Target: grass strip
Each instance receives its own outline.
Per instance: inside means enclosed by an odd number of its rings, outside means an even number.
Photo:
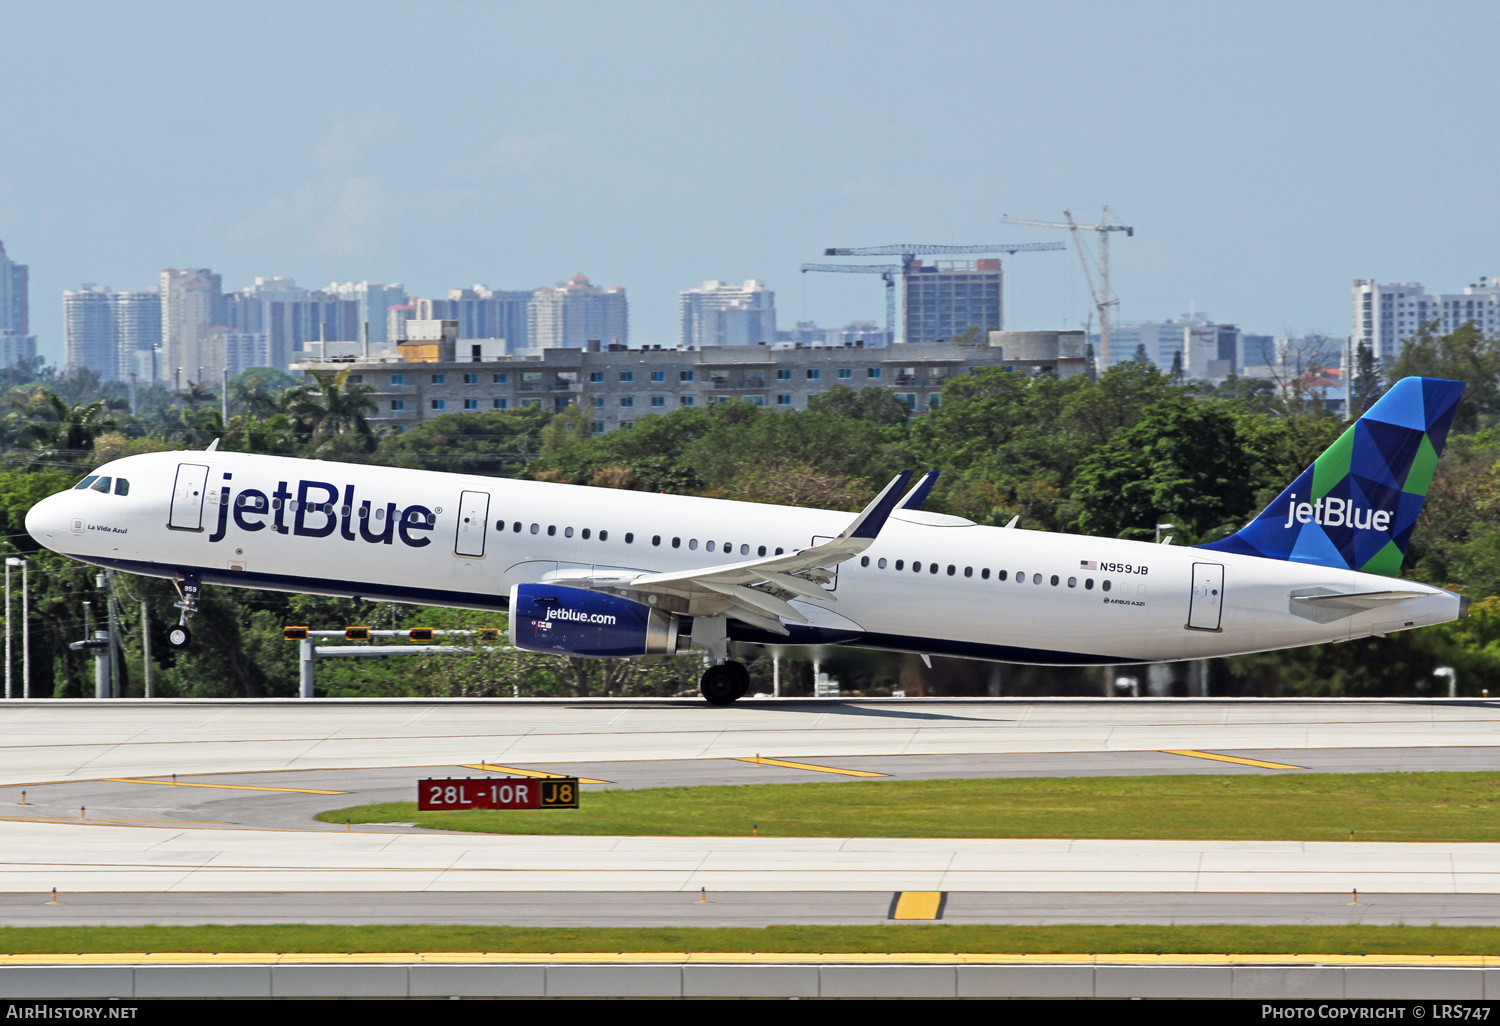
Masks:
[[[1179,839],[1344,841],[1406,842],[1500,842],[1500,772],[1423,772],[1419,773],[1265,774],[836,781],[815,783],[594,790],[585,790],[578,810],[417,812],[414,802],[387,803],[332,810],[316,818],[337,823],[411,822],[439,830],[525,834],[720,836],[750,835],[756,827],[761,836]]]
[[[1419,926],[1199,926],[1083,925],[1027,926],[991,925],[774,926],[766,928],[539,928],[444,925],[287,925],[227,926],[0,927],[0,952],[12,954],[68,954],[125,952],[271,952],[275,953],[442,952],[876,952],[1089,954],[1323,954],[1476,955],[1500,952],[1500,928]]]

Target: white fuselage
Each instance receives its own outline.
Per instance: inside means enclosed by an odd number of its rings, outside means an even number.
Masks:
[[[564,579],[571,570],[676,572],[802,549],[837,535],[852,519],[849,513],[639,492],[214,451],[147,454],[113,461],[93,473],[128,482],[128,494],[72,489],[41,501],[27,516],[27,530],[44,546],[79,560],[144,574],[195,578],[205,583],[484,609],[505,609],[512,585]],[[979,526],[954,517],[897,509],[865,554],[838,565],[832,603],[796,602],[809,621],[784,638],[732,623],[729,636],[747,642],[827,643],[1034,663],[1085,664],[1193,659],[1343,640],[1453,620],[1461,615],[1461,597],[1441,589],[1340,569],[1167,545]],[[1308,611],[1295,595],[1380,592],[1395,585],[1418,595],[1371,609]]]

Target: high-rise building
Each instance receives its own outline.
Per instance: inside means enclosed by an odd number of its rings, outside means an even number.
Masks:
[[[152,359],[163,338],[160,294],[154,290],[139,292],[116,292],[97,284],[85,284],[78,290],[64,291],[65,335],[64,344],[66,372],[71,373],[86,369],[96,372],[103,381],[128,379],[133,375],[144,382],[152,378]]]
[[[36,360],[36,336],[22,335],[6,330],[0,330],[0,367],[10,367]]]
[[[391,283],[363,281],[356,283],[332,283],[322,292],[338,300],[354,300],[357,304],[356,318],[359,324],[359,333],[354,340],[364,342],[365,325],[368,325],[369,347],[372,354],[392,352],[392,342],[387,335],[388,313],[389,307],[405,305],[408,299],[402,283]]]
[[[836,347],[846,345],[857,345],[863,348],[883,348],[893,342],[885,328],[879,326],[873,321],[850,321],[841,328],[822,328],[812,321],[798,321],[792,329],[776,329],[776,344],[797,347]]]
[[[606,344],[628,345],[628,307],[624,286],[606,288],[592,285],[586,276],[578,273],[556,288],[543,287],[533,291],[528,310],[528,337],[532,348],[583,348],[591,339]]]
[[[29,269],[27,265],[15,263],[6,254],[3,243],[0,241],[0,331],[7,331],[16,336],[29,336]]]
[[[87,282],[78,290],[64,291],[64,373],[73,374],[85,369],[94,372],[104,381],[116,377],[119,359],[117,337],[109,288]]]
[[[1214,322],[1205,314],[1195,309],[1174,318],[1160,322],[1135,322],[1112,325],[1111,346],[1116,364],[1133,359],[1144,349],[1147,360],[1164,372],[1169,372],[1177,365],[1188,379],[1222,380],[1232,373],[1245,373],[1274,363],[1275,349],[1272,337],[1246,334],[1235,325]],[[1087,336],[1097,352],[1100,343],[1098,333]]]
[[[1488,336],[1500,332],[1500,278],[1490,277],[1465,287],[1463,293],[1429,295],[1420,283],[1379,284],[1373,279],[1355,279],[1353,285],[1353,330],[1350,338],[1355,347],[1367,346],[1375,356],[1388,364],[1398,356],[1402,345],[1425,324],[1434,323],[1440,333],[1450,333],[1466,323],[1472,323]]]
[[[171,382],[175,388],[185,387],[188,382],[218,382],[224,366],[222,340],[212,329],[223,325],[224,307],[220,276],[205,268],[165,269],[161,275],[162,327],[162,359],[157,379]]]
[[[1003,329],[1003,286],[1001,260],[996,257],[971,261],[955,260],[934,261],[931,267],[916,259],[907,262],[903,278],[905,293],[905,343],[928,343],[950,339],[970,329],[978,329],[980,333]]]
[[[269,366],[286,371],[297,352],[304,350],[307,343],[321,340],[362,343],[364,323],[361,316],[361,300],[355,292],[343,298],[335,292],[299,289],[291,278],[257,279],[256,286],[247,291],[259,296],[264,305],[263,331],[267,336],[265,351]],[[237,329],[254,333],[249,324],[231,324]],[[374,345],[375,327],[371,324],[372,353],[380,352]],[[372,298],[366,293],[366,303]]]
[[[118,377],[126,381],[133,376],[140,381],[147,382],[160,374],[154,369],[159,362],[159,353],[163,338],[162,302],[160,292],[155,288],[142,291],[110,293],[110,300],[114,313]]]
[[[414,299],[411,319],[430,320],[453,320],[459,322],[459,339],[504,339],[511,351],[530,347],[528,319],[533,292],[528,290],[509,291],[492,289],[477,283],[472,289],[451,289],[444,300]]]
[[[680,347],[687,348],[720,345],[768,345],[776,343],[775,294],[766,288],[763,281],[751,279],[739,285],[713,280],[703,281],[699,287],[680,293]]]

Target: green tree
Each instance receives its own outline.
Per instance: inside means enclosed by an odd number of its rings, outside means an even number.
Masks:
[[[1369,344],[1361,342],[1356,351],[1354,374],[1349,386],[1348,399],[1348,414],[1351,419],[1359,417],[1376,401],[1383,390],[1383,385],[1379,365]]]
[[[1164,404],[1148,409],[1135,426],[1121,430],[1109,443],[1093,451],[1079,466],[1074,493],[1079,509],[1076,525],[1083,533],[1142,539],[1153,535],[1155,524],[1167,518],[1195,539],[1222,525],[1242,520],[1254,499],[1254,463],[1240,443],[1233,416],[1220,408],[1197,404]]]
[[[515,410],[441,414],[404,432],[388,434],[381,439],[377,457],[384,463],[420,469],[510,477],[518,475],[542,450],[542,435],[552,418],[538,407],[525,407]]]
[[[828,391],[809,399],[807,406],[808,411],[831,414],[887,426],[899,426],[907,423],[911,411],[890,389],[869,387],[857,391],[847,386],[836,385]]]
[[[308,382],[288,390],[282,396],[281,407],[294,423],[299,439],[310,445],[314,454],[326,454],[332,451],[372,452],[376,447],[376,440],[365,415],[378,409],[371,397],[375,386],[349,383],[350,369],[334,374],[310,372]]]
[[[1467,385],[1454,418],[1453,431],[1472,432],[1479,426],[1493,423],[1500,412],[1500,340],[1487,337],[1470,321],[1450,333],[1438,335],[1435,322],[1424,324],[1404,345],[1390,372],[1391,380],[1397,380],[1409,376],[1424,376],[1464,381]]]

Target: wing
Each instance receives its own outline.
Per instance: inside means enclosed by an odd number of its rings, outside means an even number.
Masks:
[[[667,573],[618,572],[606,574],[588,570],[565,570],[546,575],[545,580],[591,589],[621,593],[669,610],[695,616],[726,615],[783,636],[789,633],[781,620],[806,623],[809,618],[790,604],[795,599],[832,603],[837,600],[824,586],[834,578],[829,569],[869,548],[901,499],[913,472],[905,470],[891,481],[842,533],[828,542],[776,556]]]

